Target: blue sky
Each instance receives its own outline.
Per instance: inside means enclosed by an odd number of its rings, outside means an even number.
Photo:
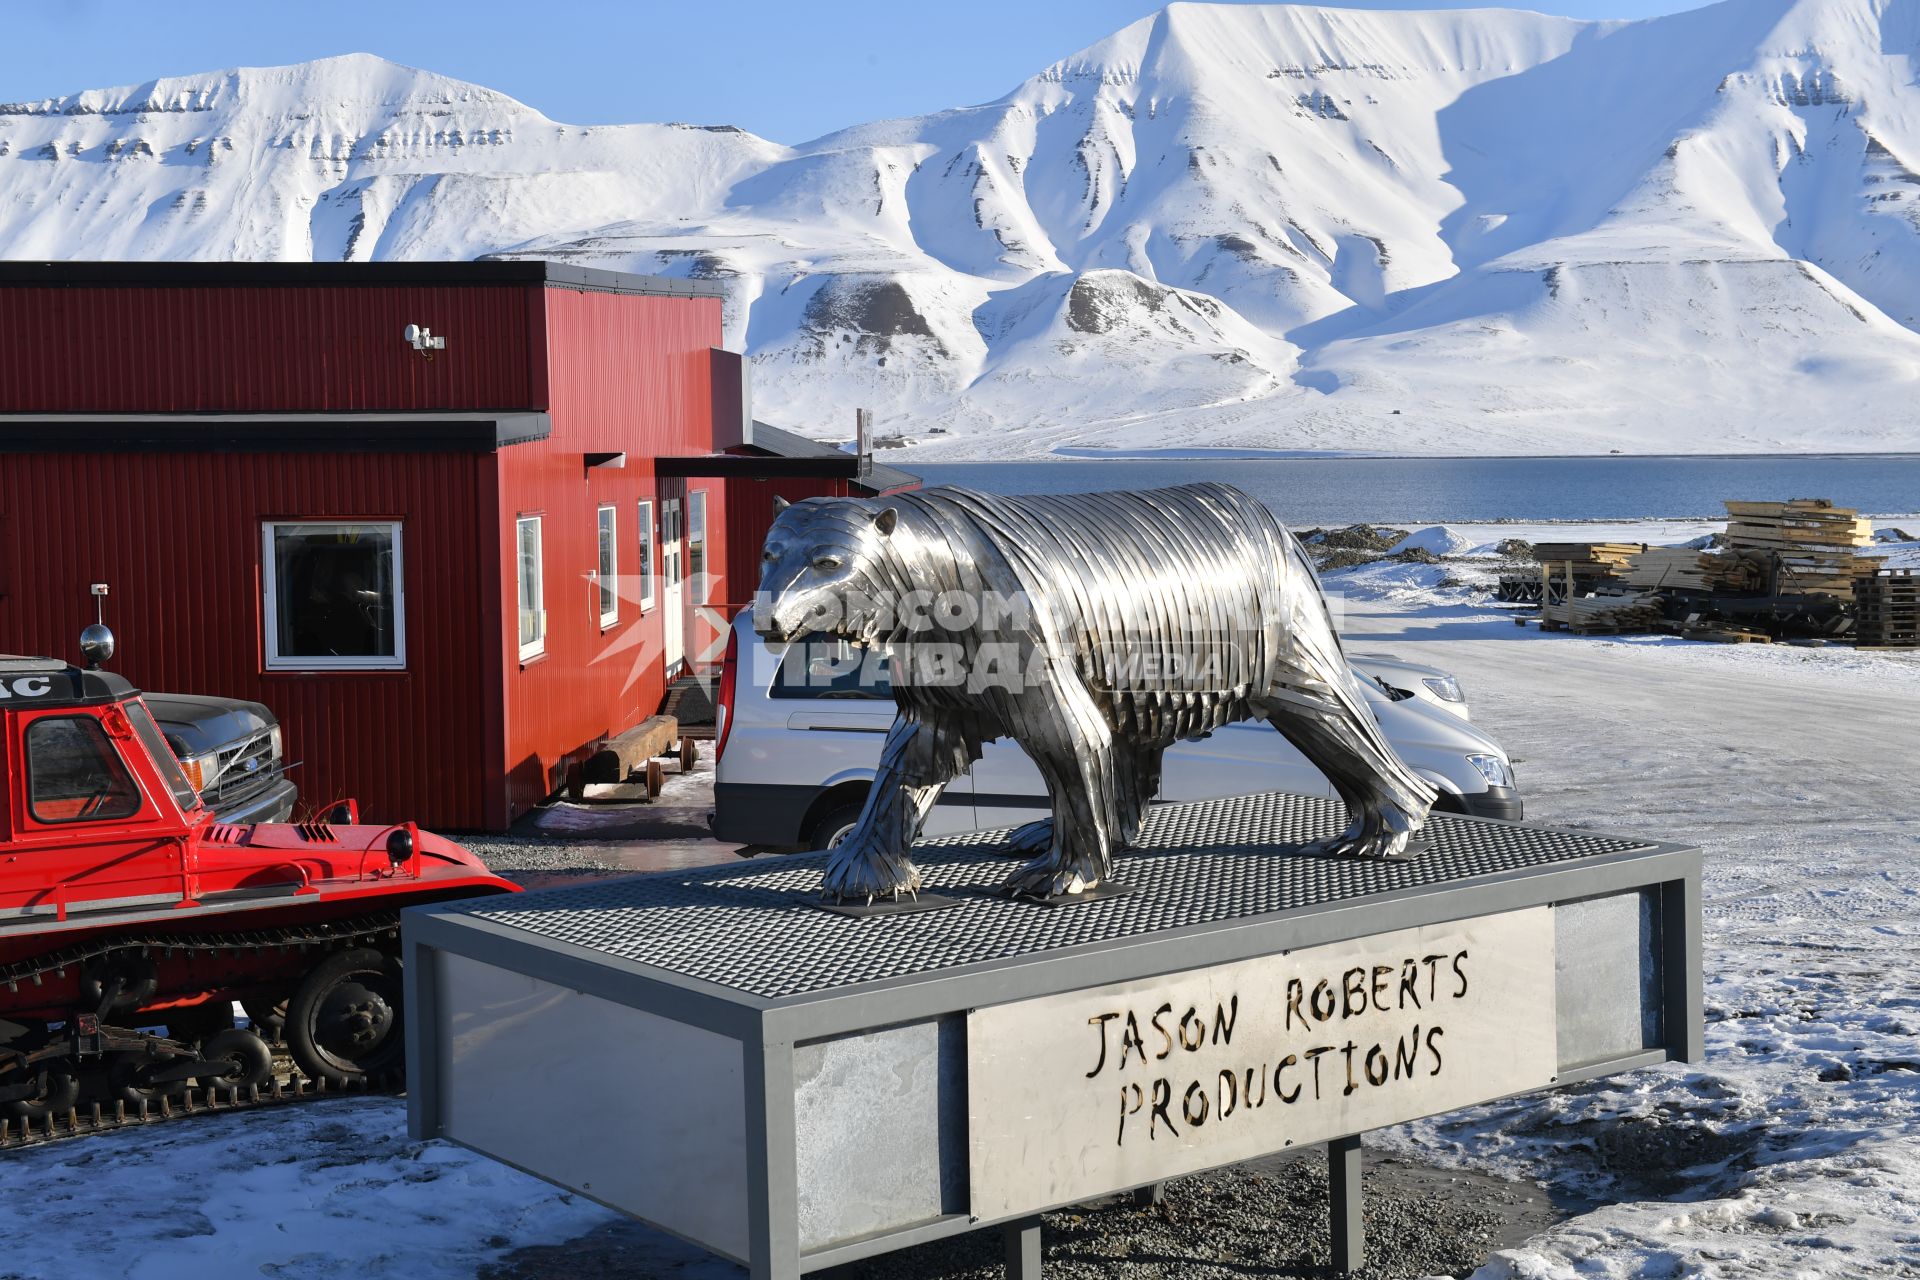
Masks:
[[[18,101],[237,65],[271,65],[360,50],[486,85],[517,97],[557,120],[574,123],[668,121],[735,124],[784,143],[799,142],[853,122],[991,100],[1055,60],[1162,6],[1142,0],[962,0],[956,3],[861,0],[615,2],[609,0],[260,0],[0,0],[0,101]],[[1523,7],[1580,17],[1639,17],[1697,6],[1682,0],[1548,0]],[[1387,9],[1475,7],[1429,2],[1351,5]]]

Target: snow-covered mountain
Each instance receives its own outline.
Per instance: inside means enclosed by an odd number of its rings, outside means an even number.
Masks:
[[[364,56],[216,73],[0,107],[0,254],[12,258],[364,259],[531,255],[725,282],[731,338],[753,353],[759,415],[819,435],[844,435],[855,404],[922,443],[923,456],[1206,446],[1501,453],[1913,448],[1920,432],[1920,0],[1735,0],[1652,21],[1589,23],[1508,10],[1408,12],[1177,3],[1046,69],[993,103],[854,127],[794,148],[721,126],[564,126],[497,92]]]

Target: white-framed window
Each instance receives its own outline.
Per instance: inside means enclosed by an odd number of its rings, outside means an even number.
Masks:
[[[516,549],[518,592],[518,623],[519,657],[524,661],[544,654],[547,629],[547,616],[544,604],[544,578],[542,520],[540,516],[521,516],[516,519]]]
[[[654,606],[656,599],[655,576],[655,535],[653,521],[653,500],[640,500],[638,504],[637,517],[639,536],[638,548],[639,552],[640,605],[643,612]]]
[[[615,506],[604,505],[597,508],[597,590],[599,623],[603,629],[615,625],[619,619],[617,552],[617,515]]]
[[[706,603],[711,588],[706,578],[707,562],[707,493],[703,490],[693,490],[688,493],[688,559],[687,574],[693,585],[696,604]]]
[[[395,521],[286,520],[262,522],[262,571],[265,666],[271,670],[397,670],[405,667],[405,609],[401,522]]]

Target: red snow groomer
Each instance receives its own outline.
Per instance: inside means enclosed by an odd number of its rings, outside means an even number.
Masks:
[[[91,1102],[144,1106],[196,1086],[244,1090],[273,1080],[275,1039],[309,1078],[340,1088],[396,1082],[403,1052],[398,910],[408,905],[516,890],[462,847],[411,825],[361,825],[351,801],[333,807],[322,819],[298,824],[222,825],[204,808],[134,687],[98,666],[113,652],[105,627],[90,627],[82,640],[86,669],[50,659],[0,656],[0,1114],[33,1123]],[[233,1003],[243,1005],[250,1025],[236,1028]]]

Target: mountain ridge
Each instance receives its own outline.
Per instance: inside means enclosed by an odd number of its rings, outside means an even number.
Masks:
[[[530,256],[719,281],[727,292],[728,340],[753,355],[760,416],[823,437],[845,436],[852,405],[869,405],[926,458],[1186,447],[1444,453],[1734,452],[1912,448],[1920,438],[1910,411],[1920,374],[1920,0],[1733,0],[1665,18],[1595,23],[1510,10],[1380,11],[1273,5],[1173,4],[1051,64],[992,102],[847,127],[791,147],[722,125],[564,125],[501,93],[365,55],[171,78],[0,107],[0,255],[18,258],[392,258]]]

